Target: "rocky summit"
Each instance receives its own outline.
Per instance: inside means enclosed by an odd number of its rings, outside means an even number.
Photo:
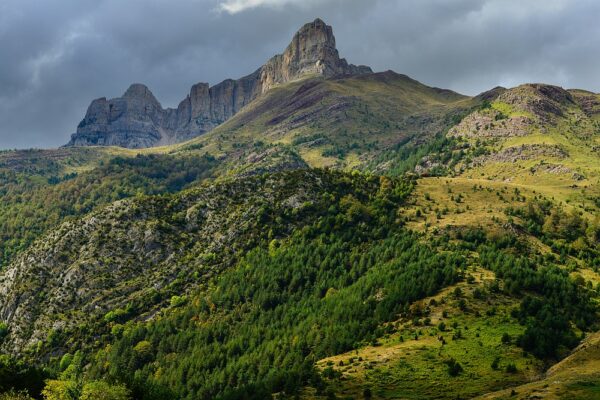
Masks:
[[[372,72],[368,66],[357,66],[348,64],[346,60],[340,58],[331,26],[326,25],[320,18],[310,23],[305,24],[295,35],[283,54],[274,56],[260,69],[260,86],[263,93],[275,85],[291,81],[308,74],[317,74],[327,77],[363,74]]]
[[[325,78],[363,74],[372,72],[369,67],[352,65],[339,56],[332,28],[320,19],[306,24],[294,35],[293,39],[284,52],[271,58],[267,63],[251,74],[236,80],[228,79],[211,87],[206,83],[197,83],[192,87],[189,94],[176,109],[169,108],[164,109],[147,87],[141,84],[132,84],[122,97],[112,99],[100,98],[93,101],[89,107],[85,116],[78,126],[67,146],[117,146],[131,148],[142,148],[177,143],[203,134],[211,130],[231,117],[247,104],[276,85],[296,80],[309,75],[319,75]]]

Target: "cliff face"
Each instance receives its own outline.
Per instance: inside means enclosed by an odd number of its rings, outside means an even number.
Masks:
[[[348,64],[346,60],[340,58],[331,26],[326,25],[322,20],[317,19],[311,23],[305,24],[295,35],[283,54],[271,58],[260,70],[261,91],[265,92],[275,85],[291,81],[308,74],[315,74],[330,77],[338,75],[351,75],[369,73],[373,71],[368,67]]]
[[[122,97],[111,99],[101,98],[93,101],[67,146],[111,145],[132,148],[142,148],[175,143],[186,140],[205,133],[227,120],[255,98],[278,84],[285,83],[309,75],[320,75],[326,77],[371,73],[371,68],[364,66],[354,66],[339,57],[332,28],[319,19],[305,25],[295,34],[292,41],[282,54],[272,58],[263,66],[253,73],[237,80],[228,79],[212,87],[205,83],[199,83],[191,87],[190,93],[179,105],[176,109],[164,109],[145,85],[133,84]]]
[[[162,139],[161,125],[165,115],[161,105],[146,86],[139,84],[132,84],[122,97],[109,100],[102,98],[94,100],[89,107],[85,117],[78,126],[77,133],[73,135],[69,145],[111,145],[138,148],[151,146]]]

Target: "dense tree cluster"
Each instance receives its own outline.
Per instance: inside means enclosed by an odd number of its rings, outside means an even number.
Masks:
[[[591,267],[596,269],[600,268],[600,215],[591,220],[584,218],[578,210],[574,208],[567,210],[546,199],[533,199],[528,201],[524,207],[507,209],[507,214],[511,216],[519,216],[524,222],[524,228],[530,233],[538,237],[551,247],[553,251],[560,255],[561,262],[566,263],[567,256],[577,257]]]
[[[459,161],[464,155],[462,151],[452,151],[456,146],[455,140],[446,136],[444,132],[437,135],[431,140],[425,143],[413,140],[409,137],[395,145],[393,148],[381,154],[371,163],[371,167],[376,168],[378,165],[385,164],[387,173],[395,176],[414,171],[416,166],[427,156],[427,159],[438,166],[427,172],[432,176],[443,175]]]
[[[502,279],[504,291],[511,295],[523,297],[520,307],[513,312],[513,316],[519,319],[527,328],[524,334],[518,339],[518,343],[526,350],[541,358],[555,358],[561,355],[561,349],[572,349],[579,341],[575,328],[585,330],[593,326],[597,321],[597,309],[593,302],[591,291],[569,276],[569,272],[554,263],[552,258],[522,255],[526,251],[514,251],[518,243],[514,237],[489,241],[483,231],[479,230],[464,237],[476,244],[480,262],[482,266],[495,272],[497,277]]]
[[[0,393],[11,390],[18,391],[27,390],[27,394],[36,396],[39,395],[44,385],[43,381],[47,376],[44,371],[34,366],[28,365],[21,361],[5,355],[0,355]],[[26,394],[22,396],[17,393],[13,393],[16,399],[27,398]]]

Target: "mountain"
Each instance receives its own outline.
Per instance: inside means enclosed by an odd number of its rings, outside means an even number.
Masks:
[[[304,25],[294,36],[292,41],[282,54],[275,56],[253,73],[237,80],[228,79],[212,87],[205,83],[198,83],[192,87],[190,93],[179,105],[176,109],[163,109],[149,89],[141,84],[132,84],[122,97],[109,100],[102,98],[93,101],[67,146],[118,146],[130,148],[142,148],[177,143],[208,132],[234,115],[247,104],[276,85],[292,81],[308,75],[317,75],[326,77],[363,74],[372,72],[369,67],[352,65],[339,57],[332,28],[318,18],[314,22]]]
[[[600,366],[597,362],[600,308],[600,94],[539,83],[493,89],[472,97],[429,86],[396,72],[365,73],[338,58],[331,29],[318,20],[302,28],[283,55],[271,59],[254,77],[256,96],[224,122],[204,134],[181,143],[141,149],[103,146],[0,152],[0,395],[24,400],[28,395],[1,393],[14,387],[40,399],[311,399],[353,398],[390,399],[523,398],[597,398]],[[135,121],[140,134],[154,123],[147,110],[160,120],[160,105],[146,87],[135,84],[118,103],[142,116]]]
[[[599,175],[598,169],[600,129],[597,95],[543,84],[526,84],[503,91],[483,107],[467,116],[449,131],[449,136],[455,138],[466,148],[477,149],[477,153],[457,164],[455,171],[457,175],[470,178],[484,177],[491,180],[524,185],[533,188],[540,186],[542,191],[552,186],[552,195],[564,201],[592,201],[599,194],[598,181]]]

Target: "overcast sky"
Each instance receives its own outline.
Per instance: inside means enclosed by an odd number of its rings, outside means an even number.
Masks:
[[[191,85],[201,81],[215,84],[226,78],[237,78],[252,72],[273,55],[281,52],[301,25],[319,16],[333,26],[340,54],[353,64],[367,64],[377,71],[393,69],[429,85],[452,89],[465,94],[475,94],[498,85],[509,86],[535,81],[600,91],[600,1],[596,0],[0,0],[0,148],[55,147],[66,143],[94,97],[119,97],[133,81],[147,84],[164,106],[174,107],[186,96]]]

